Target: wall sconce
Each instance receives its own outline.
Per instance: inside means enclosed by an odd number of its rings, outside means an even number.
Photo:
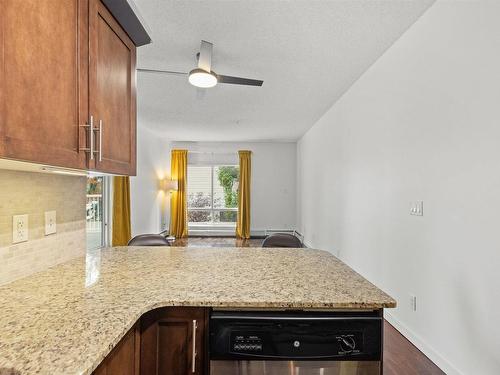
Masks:
[[[160,180],[159,185],[160,190],[167,192],[177,191],[178,189],[178,182],[177,180],[173,180],[166,178]]]

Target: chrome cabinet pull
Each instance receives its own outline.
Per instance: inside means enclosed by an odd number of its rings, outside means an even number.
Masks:
[[[89,124],[81,125],[80,126],[88,129],[88,135],[89,139],[90,147],[80,148],[81,151],[84,151],[90,153],[90,160],[94,160],[94,133],[93,120],[93,116],[90,116],[90,119]]]
[[[98,154],[98,161],[101,162],[102,162],[102,136],[103,120],[99,120],[99,127],[97,128],[92,128],[93,130],[93,132],[98,132],[99,134],[99,149],[94,151],[95,154]]]
[[[99,157],[99,162],[102,162],[102,136],[103,122],[101,119],[99,122]]]
[[[93,160],[94,158],[94,131],[93,120],[93,116],[90,116],[89,132],[90,138],[90,159]]]
[[[196,349],[196,338],[197,324],[197,320],[193,320],[192,323],[193,323],[192,338],[192,373],[195,373],[196,371],[196,358],[197,354]]]

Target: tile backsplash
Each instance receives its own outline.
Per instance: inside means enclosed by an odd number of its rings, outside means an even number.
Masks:
[[[85,214],[86,194],[86,177],[3,170],[0,170],[0,285],[45,269],[57,264],[85,254],[86,249]],[[13,215],[28,214],[28,242],[12,244]],[[56,211],[56,233],[45,236],[45,211]]]

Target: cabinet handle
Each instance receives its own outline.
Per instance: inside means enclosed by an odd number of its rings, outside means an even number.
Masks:
[[[103,122],[101,119],[99,122],[99,157],[99,162],[102,162],[102,136]]]
[[[93,116],[90,116],[89,132],[90,138],[90,159],[93,160],[94,158],[94,131],[93,120]]]
[[[90,148],[80,148],[81,151],[89,152],[90,154],[90,160],[94,160],[94,133],[93,120],[93,116],[90,116],[90,119],[89,124],[84,125],[80,125],[80,126],[88,129],[88,135],[90,139]]]
[[[192,341],[192,373],[195,373],[196,371],[196,358],[197,354],[196,349],[196,338],[197,324],[197,320],[193,320]]]

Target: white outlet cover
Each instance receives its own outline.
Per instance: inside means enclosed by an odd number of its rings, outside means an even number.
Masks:
[[[410,215],[419,216],[423,216],[423,201],[415,201],[410,203]]]
[[[14,215],[13,218],[13,230],[12,243],[18,243],[28,241],[28,216],[29,215],[26,214],[22,215]]]
[[[45,235],[48,235],[56,233],[56,211],[49,211],[45,212]]]

